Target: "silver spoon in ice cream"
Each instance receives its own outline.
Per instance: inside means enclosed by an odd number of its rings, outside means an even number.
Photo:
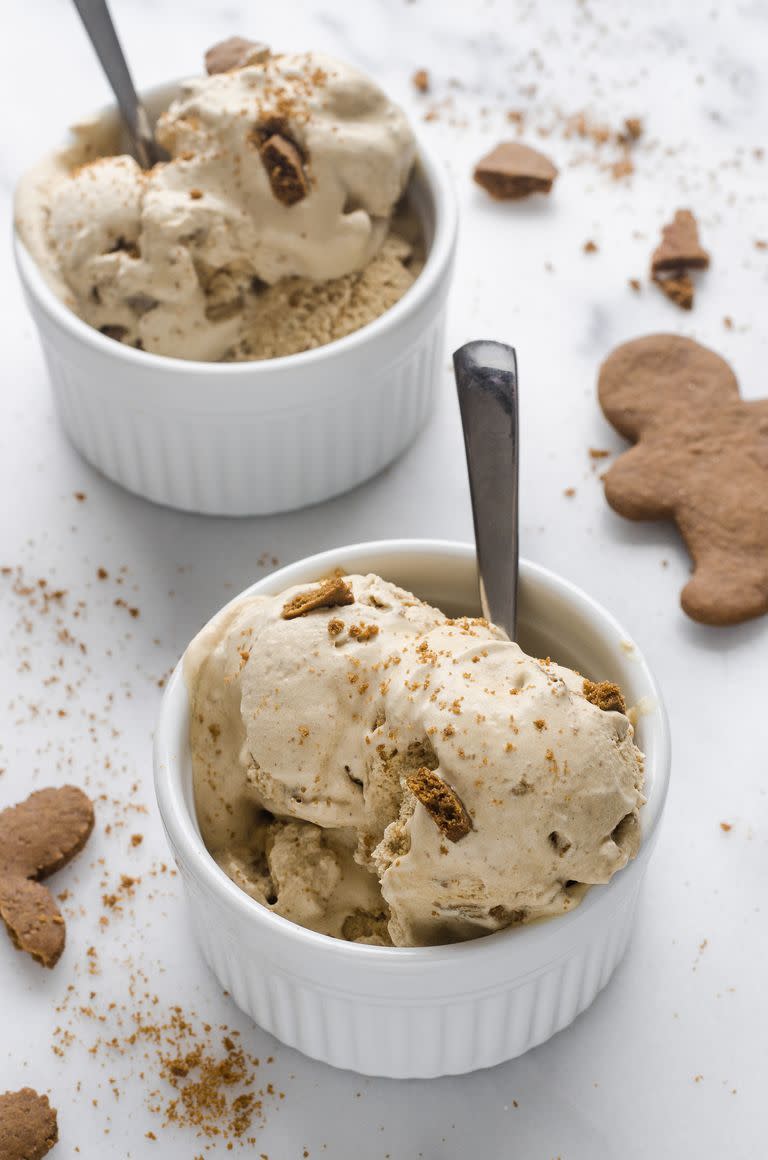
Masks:
[[[453,359],[466,451],[478,562],[481,609],[485,617],[505,630],[510,640],[516,640],[518,591],[518,484],[519,444],[517,367],[515,349],[503,343],[481,340],[467,343],[454,353]]]
[[[126,128],[132,143],[134,156],[144,170],[151,168],[156,162],[167,159],[167,154],[157,145],[146,109],[139,99],[107,5],[106,0],[74,0],[74,3],[115,96]]]

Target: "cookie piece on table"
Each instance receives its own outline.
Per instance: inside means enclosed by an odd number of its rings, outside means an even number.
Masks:
[[[474,171],[474,180],[486,190],[495,200],[518,200],[535,193],[549,193],[559,171],[546,155],[520,142],[502,142],[478,162]]]
[[[0,1157],[4,1160],[41,1160],[58,1141],[57,1113],[50,1105],[48,1098],[27,1087],[17,1091],[0,1094]]]

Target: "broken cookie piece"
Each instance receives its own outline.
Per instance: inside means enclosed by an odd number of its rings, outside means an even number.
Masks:
[[[694,302],[695,290],[693,281],[685,271],[680,271],[663,277],[658,275],[654,276],[652,280],[674,304],[685,310],[692,310]]]
[[[626,714],[626,704],[622,692],[618,685],[609,681],[595,682],[585,679],[583,685],[583,695],[588,701],[604,711],[612,711]]]
[[[704,269],[709,266],[710,256],[700,243],[696,219],[690,210],[684,209],[676,211],[673,221],[662,228],[662,241],[653,253],[651,264],[651,272],[654,276],[665,271],[676,271],[689,268]]]
[[[58,1141],[57,1111],[51,1107],[47,1096],[39,1094],[28,1086],[18,1091],[0,1094],[0,1157],[4,1160],[41,1160]]]
[[[270,54],[270,50],[265,44],[253,41],[237,36],[233,36],[215,44],[206,52],[204,57],[206,72],[210,75],[226,72],[264,61]]]
[[[472,830],[472,822],[462,802],[454,790],[442,780],[437,772],[423,766],[405,779],[408,788],[425,808],[443,835],[452,842],[457,842]]]
[[[474,180],[494,198],[500,200],[518,200],[535,193],[549,193],[559,171],[547,156],[530,147],[519,142],[503,142],[478,162],[474,171]]]
[[[58,789],[46,789],[33,793],[23,802],[0,812],[0,914],[16,947],[28,953],[45,967],[53,967],[61,956],[65,942],[64,920],[51,894],[40,882],[70,861],[84,846],[94,826],[93,804],[79,788],[65,786]]]
[[[309,191],[309,184],[303,166],[301,154],[295,144],[279,134],[272,134],[260,147],[259,152],[268,175],[273,194],[277,200],[287,207],[291,206],[304,199]]]
[[[342,577],[334,577],[323,582],[316,588],[298,594],[285,604],[281,614],[282,618],[288,620],[303,616],[312,611],[319,609],[353,604],[355,599],[351,586]]]
[[[688,310],[693,308],[695,287],[688,273],[689,269],[706,269],[710,262],[710,256],[700,243],[696,219],[690,210],[685,209],[676,211],[673,221],[663,228],[661,242],[652,255],[651,264],[651,279],[670,300],[683,309]]]

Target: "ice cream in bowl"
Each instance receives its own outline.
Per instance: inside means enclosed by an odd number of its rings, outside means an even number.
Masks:
[[[145,171],[129,153],[116,110],[107,109],[75,125],[69,141],[49,153],[19,181],[15,203],[17,260],[25,292],[42,341],[61,418],[74,443],[102,472],[151,499],[192,510],[233,515],[266,513],[315,502],[352,486],[384,466],[412,440],[427,414],[435,390],[455,235],[455,210],[447,178],[414,133],[405,113],[359,69],[315,52],[283,53],[238,40],[208,53],[206,75],[166,85],[143,95],[167,158]]]
[[[610,614],[568,582],[529,562],[521,561],[518,644],[479,616],[475,554],[471,546],[424,540],[356,545],[302,561],[269,576],[226,606],[191,643],[166,692],[156,740],[156,784],[161,814],[189,896],[191,916],[204,957],[237,1003],[280,1039],[319,1059],[367,1073],[404,1077],[463,1072],[512,1058],[566,1026],[595,998],[621,959],[630,935],[639,888],[654,844],[669,777],[669,743],[664,710],[653,678],[639,652]]]

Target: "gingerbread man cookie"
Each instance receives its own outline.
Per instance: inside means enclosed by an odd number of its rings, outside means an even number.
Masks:
[[[92,802],[79,788],[65,786],[57,789],[49,788],[32,793],[24,802],[0,811],[0,914],[15,945],[46,967],[53,967],[61,956],[65,942],[64,920],[50,892],[39,881],[65,865],[83,848],[93,828],[94,816]]]
[[[613,510],[630,519],[674,519],[693,559],[694,571],[680,598],[684,611],[694,620],[713,625],[735,624],[768,612],[768,399],[749,401],[742,399],[734,372],[721,357],[693,340],[673,335],[651,335],[619,346],[601,366],[598,385],[599,400],[608,421],[636,445],[618,458],[605,476],[605,495]]]

